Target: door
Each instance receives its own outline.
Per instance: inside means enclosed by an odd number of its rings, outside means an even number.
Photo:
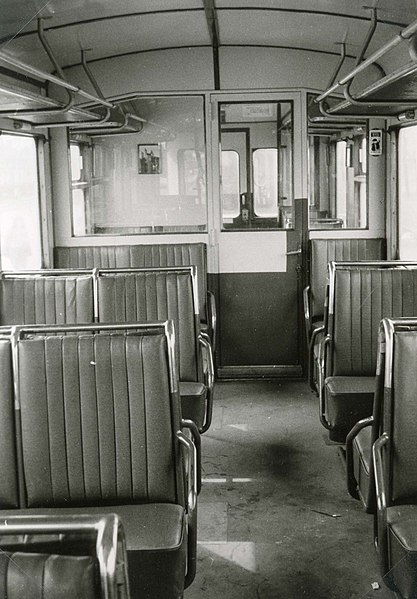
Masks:
[[[302,376],[302,352],[301,293],[303,282],[303,252],[306,227],[306,201],[295,202],[295,191],[302,184],[295,180],[301,158],[300,144],[295,133],[295,115],[299,116],[298,96],[271,94],[261,97],[216,94],[212,102],[214,163],[217,167],[214,188],[218,213],[213,221],[217,227],[218,253],[218,292],[219,330],[218,371],[219,377],[238,376]]]

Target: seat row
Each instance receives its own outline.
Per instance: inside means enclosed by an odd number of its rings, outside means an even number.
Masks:
[[[3,328],[0,340],[0,373],[2,384],[0,391],[0,472],[2,483],[0,494],[0,542],[5,555],[0,562],[0,584],[6,584],[8,597],[129,597],[136,598],[182,598],[184,589],[194,579],[196,562],[197,466],[197,448],[195,444],[199,434],[194,424],[182,419],[176,361],[174,326],[171,321],[144,324],[134,323],[51,325],[23,325]],[[74,534],[94,531],[98,537],[99,553],[93,561],[89,555],[92,539],[78,539]],[[31,584],[20,581],[19,566],[26,567],[33,575]],[[124,542],[121,521],[126,534],[127,566],[124,558]],[[3,536],[9,523],[15,537]],[[18,535],[24,532],[25,552]],[[115,558],[119,547],[119,562]],[[82,557],[74,557],[81,550]]]
[[[198,298],[201,326],[202,330],[208,333],[214,351],[216,343],[216,307],[214,294],[208,290],[207,255],[206,244],[201,242],[191,243],[121,245],[54,247],[54,267],[58,269],[129,268],[195,266],[198,274],[197,279]]]
[[[209,336],[200,330],[200,324],[197,285],[197,271],[195,266],[178,267],[59,270],[53,269],[47,270],[0,273],[0,325],[27,324],[39,324],[135,322],[171,319],[174,323],[177,339],[175,347],[180,379],[180,392],[184,417],[195,422],[201,432],[208,431],[212,416],[214,373],[212,350]]]
[[[372,416],[357,423],[347,437],[346,452],[348,490],[354,498],[361,499],[366,510],[374,515],[375,542],[379,558],[382,576],[388,587],[401,599],[415,599],[417,595],[417,473],[415,468],[417,445],[417,387],[416,383],[417,361],[417,318],[407,318],[391,319],[385,318],[380,323],[377,356],[377,367]]]
[[[346,463],[348,492],[357,499],[361,499],[366,511],[375,514],[375,538],[384,580],[391,590],[404,599],[417,598],[417,482],[415,466],[415,445],[417,437],[417,424],[415,374],[417,370],[417,263],[380,261],[374,262],[329,262],[323,323],[311,329],[311,362],[317,366],[311,369],[320,399],[320,420],[329,431],[330,440],[346,445]]]

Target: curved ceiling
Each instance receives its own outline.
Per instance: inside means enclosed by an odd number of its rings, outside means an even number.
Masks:
[[[48,40],[62,68],[80,64],[81,49],[89,50],[88,61],[101,60],[120,55],[168,48],[210,46],[213,42],[221,46],[264,46],[303,49],[335,55],[339,53],[340,43],[345,42],[348,56],[356,57],[361,48],[369,27],[370,9],[364,7],[364,0],[71,0],[0,0],[3,15],[8,15],[0,23],[0,45],[11,54],[42,69],[51,71],[52,67],[36,36],[37,16],[45,17],[44,26]],[[417,0],[370,0],[369,5],[377,8],[378,26],[368,51],[368,55],[417,18]]]

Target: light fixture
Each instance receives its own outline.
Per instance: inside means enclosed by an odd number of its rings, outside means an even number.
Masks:
[[[400,121],[404,121],[413,120],[415,119],[415,113],[414,109],[410,109],[410,110],[405,111],[397,115],[397,119]]]

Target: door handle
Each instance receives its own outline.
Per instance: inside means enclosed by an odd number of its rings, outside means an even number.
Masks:
[[[296,250],[286,252],[287,257],[288,256],[290,255],[294,255],[301,254],[302,253],[302,249],[301,248]]]

